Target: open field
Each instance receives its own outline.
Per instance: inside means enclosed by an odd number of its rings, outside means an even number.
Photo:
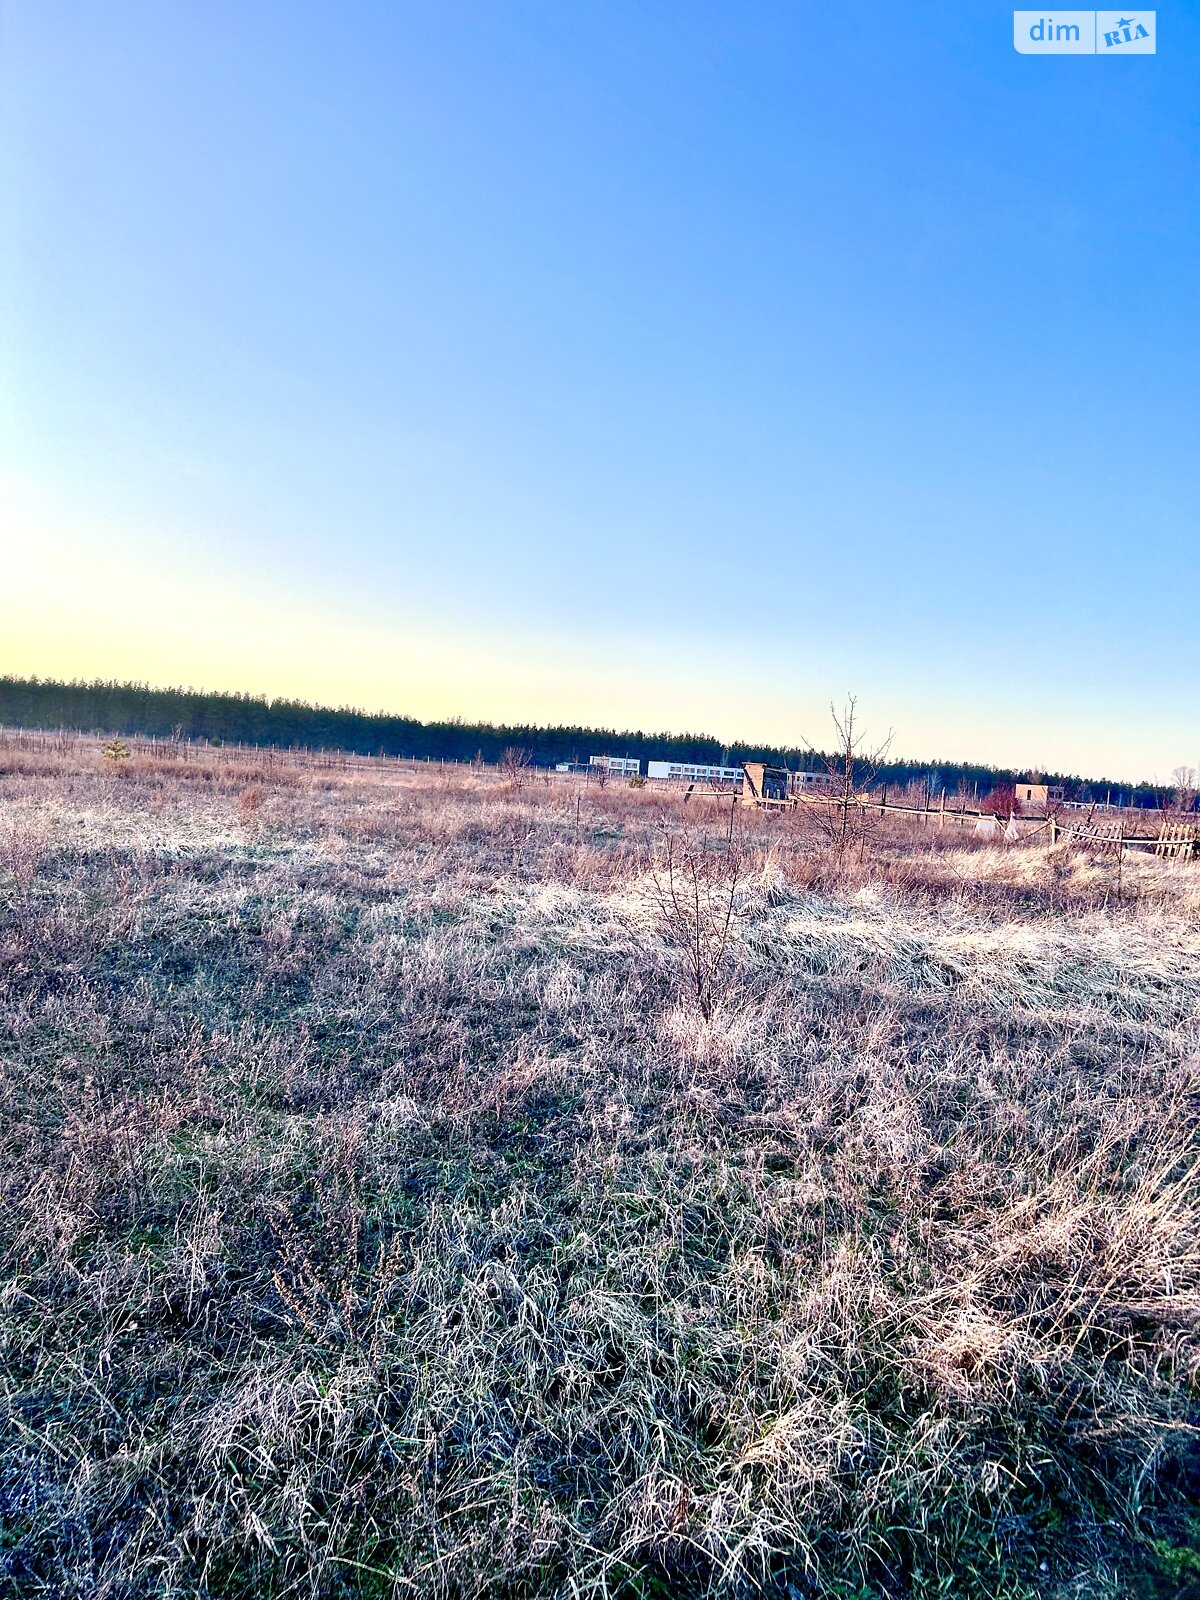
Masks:
[[[1121,866],[1067,848],[992,845],[952,832],[890,832],[838,857],[802,817],[727,816],[624,787],[580,791],[476,774],[342,772],[206,759],[102,762],[93,749],[0,749],[0,1340],[0,1594],[94,1597],[520,1596],[1117,1597],[1200,1593],[1200,867],[1136,856]]]

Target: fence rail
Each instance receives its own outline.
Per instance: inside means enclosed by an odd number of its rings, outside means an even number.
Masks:
[[[1024,818],[1015,813],[1005,817],[994,812],[947,803],[943,792],[937,805],[916,805],[886,800],[886,789],[880,796],[798,793],[785,800],[759,803],[772,810],[818,807],[884,816],[894,814],[919,818],[926,823],[967,825],[989,823],[1011,840],[1026,842],[1045,831],[1049,844],[1070,838],[1100,849],[1113,849],[1119,856],[1128,847],[1154,850],[1158,856],[1200,860],[1200,818],[1187,822],[1164,812],[1158,833],[1133,832],[1121,820],[1073,827],[1061,821],[1058,809],[1041,818]],[[740,794],[734,789],[699,790],[690,785],[683,798],[728,799],[736,803]]]
[[[991,812],[973,808],[938,806],[916,806],[863,796],[798,795],[794,797],[798,805],[822,805],[836,809],[853,806],[862,813],[896,813],[920,817],[943,826],[948,822],[978,825],[990,819],[998,830],[1015,828],[1023,843],[1045,830],[1050,844],[1066,839],[1073,839],[1102,849],[1113,848],[1119,855],[1127,847],[1154,848],[1156,854],[1181,859],[1200,859],[1200,821],[1181,821],[1164,814],[1158,833],[1138,833],[1126,830],[1123,822],[1110,822],[1088,827],[1073,827],[1059,821],[1059,813],[1052,812],[1042,819],[1022,818],[1014,814],[1006,819]],[[1020,831],[1021,822],[1034,823],[1025,832]]]

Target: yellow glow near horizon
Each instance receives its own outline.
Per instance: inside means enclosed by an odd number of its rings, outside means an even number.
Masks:
[[[243,580],[211,574],[201,555],[169,572],[153,570],[126,549],[101,549],[96,539],[76,539],[33,518],[26,507],[19,513],[25,534],[6,557],[7,592],[0,643],[0,672],[60,678],[100,678],[249,692],[421,717],[699,732],[786,745],[829,741],[828,704],[846,678],[860,694],[869,732],[897,728],[894,754],[916,759],[972,760],[997,765],[1164,781],[1188,752],[1171,750],[1166,736],[1157,771],[1142,753],[1154,732],[1142,726],[1137,748],[1098,719],[1066,718],[1052,703],[957,705],[948,693],[937,701],[875,669],[852,678],[852,661],[764,660],[748,665],[734,645],[673,644],[523,630],[519,620],[486,633],[450,620],[424,625],[399,616],[394,627],[369,626],[284,590],[248,593]]]

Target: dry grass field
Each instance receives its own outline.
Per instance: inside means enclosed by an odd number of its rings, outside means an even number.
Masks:
[[[951,833],[887,834],[840,859],[798,820],[710,815],[641,789],[578,790],[478,774],[379,774],[199,760],[109,760],[85,747],[0,750],[0,1341],[0,1594],[25,1597],[699,1597],[1168,1597],[1200,1592],[1200,867],[1133,858],[1123,871],[1067,848],[993,845]]]

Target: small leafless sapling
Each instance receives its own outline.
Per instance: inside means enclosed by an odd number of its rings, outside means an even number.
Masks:
[[[878,746],[869,746],[865,735],[857,725],[857,697],[849,694],[841,712],[831,703],[830,712],[837,738],[836,749],[822,757],[828,781],[827,801],[818,810],[818,826],[830,844],[841,854],[853,846],[863,849],[868,836],[878,826],[879,815],[868,808],[864,799],[886,757],[894,736],[892,730]]]
[[[1173,794],[1172,798],[1174,809],[1181,813],[1190,813],[1194,810],[1197,797],[1197,769],[1187,765],[1180,765],[1173,770],[1172,777]]]
[[[649,884],[664,941],[680,954],[687,979],[687,988],[706,1022],[729,985],[737,915],[737,891],[745,875],[745,861],[739,843],[732,838],[718,842],[693,829],[669,830],[650,864]]]
[[[532,760],[531,753],[523,747],[510,746],[504,750],[500,763],[501,769],[515,792],[520,793],[529,777]]]

